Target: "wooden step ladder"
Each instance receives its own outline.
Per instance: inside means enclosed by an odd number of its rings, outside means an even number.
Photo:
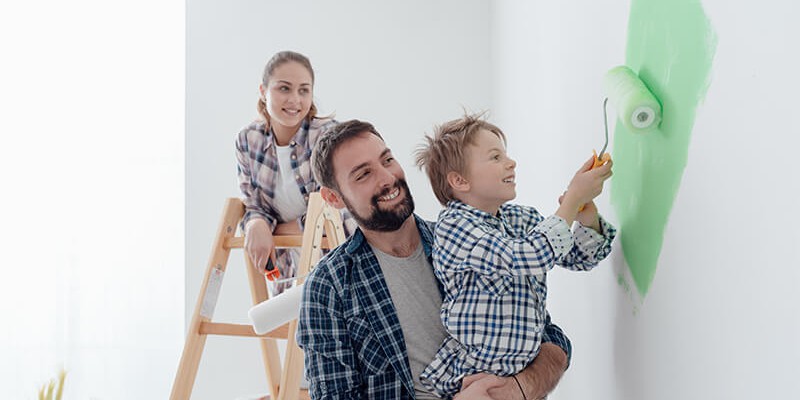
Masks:
[[[263,335],[257,335],[251,325],[211,322],[231,249],[243,248],[244,236],[236,236],[237,228],[244,214],[244,205],[239,198],[228,198],[226,203],[191,322],[170,397],[171,400],[189,400],[205,345],[207,335],[242,336],[259,338],[261,347],[270,399],[287,400],[308,399],[307,390],[300,390],[300,382],[303,372],[303,353],[296,343],[295,333],[297,326],[296,319]],[[312,193],[309,197],[305,228],[302,236],[274,236],[275,248],[301,247],[297,276],[302,277],[318,262],[323,248],[330,249],[346,240],[339,211],[326,204],[318,193]],[[269,299],[265,278],[255,270],[248,255],[244,255],[254,305]],[[284,364],[282,369],[276,339],[287,339]],[[296,285],[302,284],[303,278],[296,280]]]

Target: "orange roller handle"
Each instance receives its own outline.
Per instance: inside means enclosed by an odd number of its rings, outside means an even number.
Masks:
[[[594,159],[592,167],[590,169],[594,169],[603,165],[612,159],[608,152],[603,153],[602,156],[598,157],[596,151],[597,150],[593,150],[593,157]],[[583,211],[585,207],[585,205],[581,205],[578,211],[579,212]]]
[[[280,278],[281,276],[279,269],[276,267],[274,251],[270,256],[267,263],[265,267],[265,272],[264,274],[267,280],[272,281]]]

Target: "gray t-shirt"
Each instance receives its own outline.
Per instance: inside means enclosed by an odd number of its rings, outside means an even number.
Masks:
[[[423,251],[423,246],[421,243],[411,256],[405,258],[395,257],[372,247],[374,253],[382,270],[400,322],[405,341],[417,400],[439,399],[420,383],[419,376],[434,357],[447,334],[440,319],[441,297],[431,265]]]

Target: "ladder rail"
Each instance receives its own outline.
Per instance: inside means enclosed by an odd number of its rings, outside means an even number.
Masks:
[[[270,399],[291,400],[308,397],[307,391],[301,391],[299,387],[303,371],[303,353],[296,343],[297,319],[293,320],[263,335],[256,335],[251,325],[216,322],[212,321],[215,308],[231,249],[243,249],[245,237],[236,235],[237,227],[244,214],[244,205],[239,198],[228,198],[226,202],[190,325],[187,330],[187,336],[169,400],[189,400],[192,391],[205,345],[207,335],[254,337],[259,339]],[[302,235],[275,235],[274,239],[276,248],[300,248],[301,255],[298,267],[296,285],[302,284],[304,277],[319,260],[323,249],[330,249],[344,242],[345,236],[339,211],[324,203],[319,193],[312,193],[309,198],[305,229]],[[244,251],[244,256],[253,304],[258,304],[269,299],[265,278],[253,267],[249,256]],[[276,341],[278,338],[287,340],[285,358],[282,367]]]

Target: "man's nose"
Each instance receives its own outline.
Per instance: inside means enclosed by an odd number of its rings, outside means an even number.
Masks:
[[[380,187],[385,187],[393,185],[396,180],[396,178],[392,172],[389,169],[381,167],[378,172],[379,183]]]

